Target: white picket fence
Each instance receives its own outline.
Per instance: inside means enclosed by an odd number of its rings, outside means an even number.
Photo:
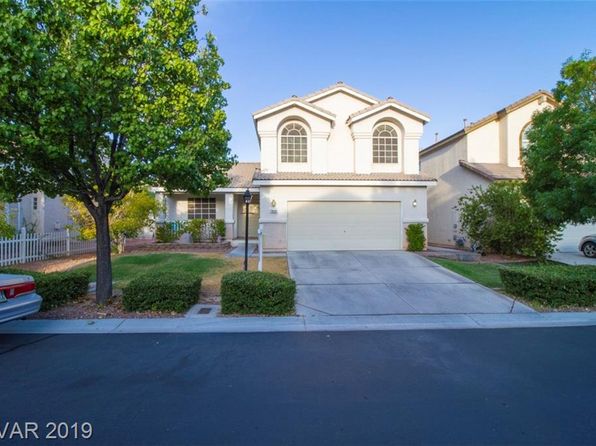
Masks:
[[[13,238],[0,238],[0,266],[4,266],[24,263],[47,259],[53,257],[66,256],[91,252],[95,252],[96,246],[95,240],[79,240],[76,234],[71,234],[70,230],[58,231],[49,233],[37,234],[28,234],[24,227],[19,235]]]

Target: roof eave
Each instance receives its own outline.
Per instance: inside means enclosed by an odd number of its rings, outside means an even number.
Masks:
[[[272,108],[265,108],[252,114],[255,125],[257,121],[266,117],[280,112],[289,108],[295,107],[299,108],[330,121],[334,121],[336,116],[332,113],[315,106],[306,102],[298,100],[293,100],[284,103]]]

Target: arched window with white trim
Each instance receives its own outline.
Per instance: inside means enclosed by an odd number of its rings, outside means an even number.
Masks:
[[[393,126],[383,123],[374,128],[373,135],[373,163],[378,164],[388,164],[392,163],[394,164],[399,162],[398,135],[396,130]]]
[[[308,160],[308,143],[307,132],[303,125],[297,122],[292,122],[285,125],[282,130],[280,135],[281,153],[281,161],[285,163],[306,163]]]
[[[523,151],[527,148],[529,144],[528,133],[532,126],[530,122],[524,126],[524,127],[521,132],[520,137],[520,150]]]

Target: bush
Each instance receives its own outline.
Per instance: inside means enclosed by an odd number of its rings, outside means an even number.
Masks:
[[[406,229],[406,235],[408,243],[407,251],[422,251],[424,248],[426,240],[424,233],[424,225],[420,223],[410,224]]]
[[[504,267],[500,269],[500,275],[506,292],[522,298],[538,302],[543,305],[551,307],[572,306],[579,306],[583,307],[596,306],[596,266],[546,265],[527,266],[523,267],[518,266]]]
[[[32,276],[35,280],[37,292],[43,299],[41,310],[46,311],[60,306],[70,302],[86,295],[88,291],[90,275],[88,272],[76,271],[72,271],[45,273],[29,271],[15,268],[0,269],[0,273],[15,274],[22,274]]]
[[[186,230],[190,233],[191,237],[193,243],[197,243],[202,240],[205,227],[207,220],[198,218],[197,219],[193,219],[189,221],[186,225]]]
[[[539,220],[523,195],[521,189],[521,183],[517,181],[498,181],[490,184],[486,190],[478,186],[473,187],[467,194],[459,199],[457,208],[460,212],[460,220],[461,228],[469,237],[473,241],[479,243],[483,253],[494,253],[508,255],[522,255],[543,258],[553,251],[559,229],[558,225],[549,225]]]
[[[123,306],[128,311],[144,311],[185,312],[198,301],[201,287],[201,277],[194,273],[182,271],[172,271],[158,275],[146,274],[133,279],[123,290]]]
[[[225,238],[226,230],[226,228],[224,220],[220,219],[216,219],[213,223],[213,232],[215,235],[215,242],[217,239],[217,237]]]
[[[240,271],[226,274],[222,277],[221,286],[221,296],[222,314],[249,314],[282,315],[293,313],[295,309],[295,303],[296,285],[294,281],[280,274],[256,271]]]
[[[156,229],[156,241],[159,243],[171,243],[177,241],[182,235],[186,230],[186,225],[182,222],[177,222],[166,222],[158,223]]]

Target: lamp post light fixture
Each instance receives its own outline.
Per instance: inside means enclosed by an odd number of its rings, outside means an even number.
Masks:
[[[252,194],[248,188],[247,188],[243,195],[244,202],[246,207],[245,216],[245,251],[244,266],[244,270],[247,271],[248,269],[248,239],[249,217],[249,205],[252,199]]]

